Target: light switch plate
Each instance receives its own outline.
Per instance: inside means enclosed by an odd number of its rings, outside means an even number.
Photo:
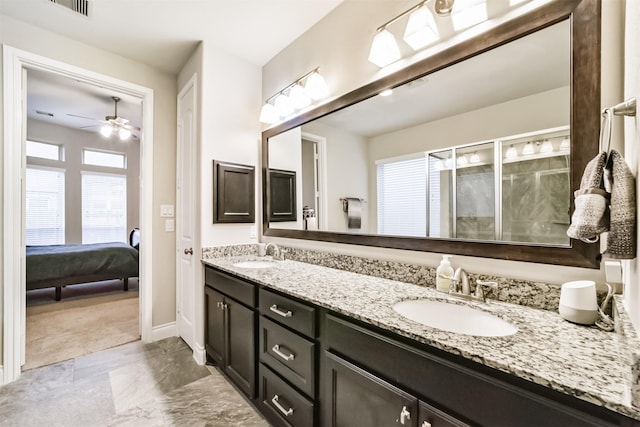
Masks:
[[[165,220],[165,231],[168,232],[173,232],[175,229],[175,224],[173,219],[169,219]]]
[[[250,228],[250,238],[255,239],[257,236],[257,229],[256,225],[252,225]]]
[[[160,216],[163,217],[173,217],[174,215],[174,205],[170,204],[161,204],[160,207]]]

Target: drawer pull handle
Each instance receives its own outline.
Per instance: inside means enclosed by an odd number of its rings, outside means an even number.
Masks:
[[[400,424],[405,425],[405,421],[409,420],[411,419],[411,415],[406,406],[403,406],[400,416]]]
[[[274,353],[275,353],[279,356],[286,361],[292,361],[295,359],[295,355],[293,353],[289,353],[288,355],[282,352],[279,345],[277,344],[275,345],[274,345],[272,349]]]
[[[279,402],[279,397],[276,393],[272,399],[271,401],[273,404],[283,415],[288,417],[288,416],[292,415],[294,411],[293,408],[285,409]]]
[[[422,427],[432,427],[432,424],[430,422],[426,421],[424,421],[421,426]]]
[[[285,318],[292,317],[292,313],[289,309],[285,312],[279,309],[277,305],[275,304],[274,304],[270,306],[270,310],[275,313]]]

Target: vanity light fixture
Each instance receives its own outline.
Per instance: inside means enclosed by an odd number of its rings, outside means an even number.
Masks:
[[[512,145],[510,145],[505,154],[505,158],[508,159],[513,159],[517,157],[518,155],[516,148]]]
[[[311,105],[312,101],[317,101],[325,98],[328,94],[328,89],[325,81],[323,77],[319,72],[319,68],[315,68],[286,87],[267,99],[261,110],[259,121],[266,124],[272,124],[291,115],[297,110],[301,110]]]
[[[480,157],[477,152],[474,152],[470,157],[469,161],[471,162],[469,163],[479,163],[480,161]]]
[[[532,143],[530,142],[532,141],[528,141],[522,151],[522,154],[525,155],[530,155],[534,154],[534,148]]]
[[[456,0],[452,8],[451,17],[452,23],[455,31],[459,31],[473,26],[488,19],[487,6],[487,0]]]
[[[368,59],[369,61],[382,68],[392,63],[401,58],[400,50],[393,34],[386,29],[386,25],[377,30],[377,32],[373,40]]]
[[[561,151],[568,151],[570,148],[570,139],[567,137],[565,137],[561,142],[559,149]]]
[[[419,50],[436,41],[440,38],[436,23],[433,15],[427,6],[426,7],[426,1],[410,14],[403,38],[406,43],[414,50]]]
[[[468,164],[468,160],[465,154],[459,156],[456,161],[457,166],[462,167],[462,166],[466,166]]]
[[[540,147],[540,153],[550,153],[554,151],[554,149],[552,143],[547,139],[545,139]]]

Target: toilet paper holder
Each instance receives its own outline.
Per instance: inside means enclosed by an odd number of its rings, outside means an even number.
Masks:
[[[342,202],[343,209],[343,212],[348,212],[348,206],[350,198],[352,201],[353,199],[358,200],[362,203],[366,203],[368,202],[364,199],[355,197],[348,197],[344,198],[342,198],[338,199]]]

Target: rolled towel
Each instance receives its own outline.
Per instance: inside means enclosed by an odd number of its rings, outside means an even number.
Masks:
[[[637,245],[636,220],[636,200],[635,179],[624,159],[617,150],[611,150],[607,164],[607,177],[610,181],[611,187],[610,216],[610,229],[607,238],[607,248],[604,254],[607,257],[617,259],[632,259],[636,257]]]
[[[604,168],[607,156],[605,152],[602,152],[589,162],[585,168],[581,181],[580,189],[574,192],[575,202],[575,209],[571,219],[571,223],[567,231],[567,235],[572,238],[581,240],[588,243],[592,243],[597,241],[601,233],[608,231],[609,227],[609,217],[607,209],[608,205],[608,195],[603,187],[603,178]]]

